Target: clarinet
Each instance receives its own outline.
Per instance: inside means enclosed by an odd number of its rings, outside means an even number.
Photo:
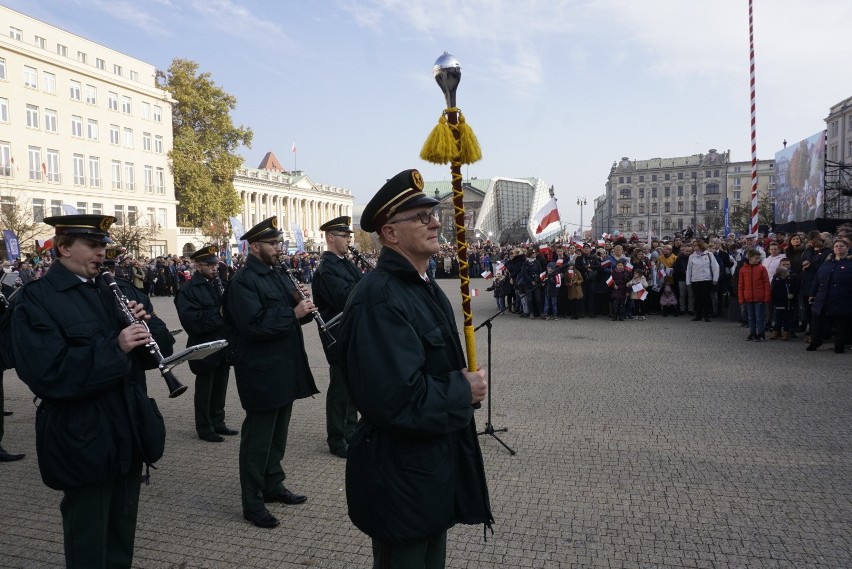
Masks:
[[[157,364],[157,366],[167,385],[169,392],[169,397],[174,398],[179,396],[187,390],[187,386],[180,383],[164,362],[165,359],[158,345],[152,335],[149,342],[145,346]],[[144,326],[150,336],[150,329],[145,321],[137,319],[128,306],[129,300],[121,291],[107,268],[102,267],[100,275],[103,280],[109,287],[116,299],[117,304],[127,325],[140,324]]]
[[[312,316],[319,326],[320,331],[327,341],[326,347],[333,345],[336,341],[329,329],[330,327],[322,318],[318,310],[312,312]],[[301,300],[305,300],[309,298],[309,295],[305,294],[302,290],[299,282],[290,270],[285,269],[283,266],[280,266],[281,270],[286,274],[291,281],[297,293]]]
[[[355,259],[360,263],[365,271],[369,271],[375,268],[375,267],[368,259],[364,258],[361,254],[356,248],[352,246],[348,246],[348,248],[352,254]]]

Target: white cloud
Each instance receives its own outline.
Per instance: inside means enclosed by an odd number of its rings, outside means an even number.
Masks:
[[[233,0],[190,0],[189,4],[196,12],[204,17],[205,21],[202,25],[217,29],[223,33],[249,43],[281,47],[282,43],[290,45],[291,41],[281,27],[270,20],[256,14]]]
[[[130,2],[122,0],[92,0],[82,1],[78,0],[77,4],[86,7],[86,9],[102,11],[119,20],[142,30],[153,36],[168,36],[170,35],[163,23],[152,13],[147,12],[141,7],[139,2]],[[158,0],[162,3],[163,0]]]

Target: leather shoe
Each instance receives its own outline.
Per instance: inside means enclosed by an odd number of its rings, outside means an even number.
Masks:
[[[822,344],[822,342],[818,342],[816,343],[811,343],[806,347],[806,351],[816,351]]]
[[[256,526],[261,528],[270,529],[279,525],[279,520],[272,515],[268,510],[265,509],[259,512],[243,512],[244,519],[251,522]]]
[[[225,441],[223,437],[215,433],[208,433],[203,435],[199,435],[199,439],[209,442],[214,442],[216,443]]]
[[[20,460],[24,458],[26,454],[15,454],[9,453],[0,446],[0,462],[11,462]]]
[[[690,320],[693,321],[698,321],[702,320],[702,318],[698,316],[695,317]]]
[[[13,415],[13,411],[3,411],[3,416],[9,416]]]
[[[343,445],[329,446],[330,453],[338,457],[346,459],[348,455],[348,445]]]
[[[305,496],[295,494],[284,487],[282,492],[276,496],[264,497],[264,502],[278,502],[290,505],[296,505],[304,503],[308,498]]]
[[[230,428],[226,426],[220,427],[222,428],[215,429],[215,433],[221,435],[229,436],[233,436],[239,434],[238,430]]]

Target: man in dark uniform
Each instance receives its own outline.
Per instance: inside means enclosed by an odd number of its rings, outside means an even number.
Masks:
[[[427,272],[429,257],[439,251],[439,222],[433,211],[438,202],[423,193],[423,182],[418,170],[406,170],[391,178],[368,203],[361,217],[362,230],[378,233],[382,247],[376,269],[367,274],[353,290],[344,310],[338,340],[344,377],[361,417],[350,444],[346,468],[346,487],[349,515],[355,525],[372,538],[374,568],[443,568],[445,562],[447,529],[457,523],[493,524],[481,452],[473,419],[473,405],[483,400],[488,392],[484,370],[468,371],[450,301]]]
[[[318,393],[306,355],[301,326],[311,320],[315,306],[309,298],[301,299],[294,285],[277,264],[282,244],[276,217],[271,217],[252,227],[241,239],[249,242],[249,251],[245,264],[230,281],[224,304],[226,322],[234,325],[234,368],[239,396],[246,415],[242,428],[239,460],[243,513],[245,519],[262,528],[273,528],[280,523],[265,507],[265,502],[279,502],[290,505],[303,503],[308,498],[293,493],[283,485],[285,474],[281,464],[284,456],[293,401]]]
[[[322,254],[320,266],[315,273],[312,285],[313,298],[325,323],[342,312],[350,292],[361,278],[361,273],[346,256],[352,232],[350,227],[351,217],[342,216],[331,220],[320,226],[320,230],[325,232],[327,250]],[[344,383],[338,360],[335,346],[329,346],[329,339],[321,333],[325,354],[330,367],[330,377],[326,400],[326,413],[327,441],[331,453],[345,459],[348,451],[348,441],[357,421],[357,412]]]
[[[224,320],[222,314],[222,295],[224,290],[219,275],[218,252],[216,246],[204,246],[191,255],[196,269],[190,281],[179,288],[175,296],[175,304],[180,321],[188,336],[187,347],[211,341],[225,339]],[[226,351],[220,350],[202,359],[188,362],[191,371],[196,374],[194,404],[195,424],[198,437],[206,442],[223,442],[223,435],[235,435],[239,432],[225,425],[225,405],[230,367],[226,359]]]
[[[12,411],[6,411],[4,406],[5,402],[3,387],[3,372],[12,367],[12,363],[6,363],[4,358],[0,358],[0,384],[0,410],[2,410],[2,414],[0,414],[0,462],[12,462],[20,460],[24,458],[26,454],[18,453],[8,453],[2,446],[2,442],[4,434],[4,417],[12,415]],[[17,290],[5,284],[1,284],[3,299],[0,299],[0,318],[3,318],[7,310],[10,310],[9,305],[11,296]],[[5,347],[0,352],[0,354],[7,352]],[[4,339],[8,341],[9,337]],[[7,317],[11,317],[10,313]]]
[[[128,325],[113,293],[98,275],[107,244],[112,242],[107,232],[115,217],[97,215],[70,215],[45,218],[43,222],[55,226],[54,251],[56,259],[45,276],[24,286],[12,306],[11,349],[18,375],[41,401],[36,414],[36,445],[41,476],[47,486],[65,492],[61,503],[66,565],[70,568],[131,567],[143,463],[150,465],[161,457],[165,442],[165,426],[145,388],[145,369],[155,367],[145,346],[151,339],[151,332],[141,323]],[[151,318],[142,301],[129,296],[126,305],[137,321]],[[152,332],[164,355],[170,354],[173,340],[162,325],[163,335]]]

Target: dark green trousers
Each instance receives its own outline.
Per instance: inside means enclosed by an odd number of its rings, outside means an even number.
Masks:
[[[357,411],[348,393],[342,371],[339,366],[333,364],[330,368],[330,379],[326,399],[326,409],[327,441],[330,448],[334,448],[342,446],[348,442],[357,422]]]
[[[372,539],[374,561],[373,569],[444,569],[446,557],[446,542],[447,532],[445,531],[426,541],[410,545],[391,545]]]
[[[132,461],[129,474],[114,477],[97,486],[65,491],[60,507],[63,519],[65,560],[68,569],[107,569],[130,568],[132,564],[141,479],[142,459],[136,455]]]
[[[290,419],[292,411],[292,404],[269,411],[247,412],[241,431],[239,462],[240,477],[242,496],[242,505],[244,512],[257,512],[265,509],[264,496],[270,497],[280,494],[286,477],[281,464],[285,453]]]
[[[223,362],[206,373],[196,375],[194,399],[195,422],[197,434],[201,436],[213,433],[218,429],[225,427],[225,413],[224,409],[227,392],[227,387],[230,369],[227,363]]]

